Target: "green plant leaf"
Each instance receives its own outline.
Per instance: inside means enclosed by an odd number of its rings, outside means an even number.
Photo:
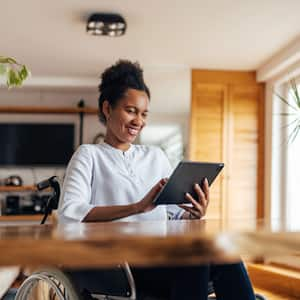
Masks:
[[[15,84],[15,75],[14,71],[10,68],[9,68],[7,76],[7,86],[10,87]]]
[[[282,126],[282,128],[287,128],[294,124],[294,123],[298,122],[298,119],[294,119],[294,120],[287,124]]]
[[[8,63],[10,64],[14,64],[19,65],[19,63],[14,59],[10,57],[8,57]]]
[[[7,71],[7,69],[5,65],[5,64],[0,63],[0,76],[3,75],[5,75]]]
[[[291,88],[290,90],[289,97],[286,98],[282,96],[274,90],[274,94],[284,103],[294,111],[290,112],[279,113],[279,115],[287,117],[292,116],[294,116],[294,120],[282,127],[285,128],[292,128],[291,132],[288,135],[287,140],[285,140],[285,143],[290,143],[294,142],[294,141],[298,135],[300,130],[300,97],[296,81],[295,79],[291,79],[289,83]]]
[[[282,101],[287,105],[293,109],[293,110],[298,111],[298,109],[292,105],[283,97],[275,91],[274,90],[275,95]]]
[[[9,88],[13,86],[20,86],[22,83],[22,79],[20,77],[18,72],[13,69],[10,68],[8,72],[7,83],[7,85]]]
[[[299,114],[295,113],[277,113],[277,115],[288,116],[295,116]]]
[[[300,126],[300,122],[299,119],[297,124],[289,135],[288,139],[288,143],[292,143],[295,139],[297,136],[299,132]]]
[[[6,76],[6,81],[8,88],[10,88],[14,86],[21,86],[23,82],[30,74],[30,73],[26,66],[19,63],[13,58],[12,57],[8,57],[0,56],[0,68],[1,66],[0,74],[1,76],[1,74]]]
[[[295,79],[291,79],[290,82],[290,83],[293,93],[292,93],[294,97],[294,99],[298,108],[300,108],[300,100],[298,91],[297,86]]]
[[[9,63],[9,61],[8,57],[6,57],[0,56],[0,63],[5,64]]]
[[[21,69],[18,73],[19,73],[19,77],[20,77],[22,81],[26,79],[27,78],[29,74],[27,69],[25,65],[23,65]]]

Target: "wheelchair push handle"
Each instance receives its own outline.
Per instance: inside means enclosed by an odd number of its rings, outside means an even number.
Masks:
[[[53,187],[57,182],[58,184],[57,177],[58,176],[53,176],[36,184],[38,190],[42,190],[47,188],[49,187]]]
[[[44,216],[41,222],[41,224],[44,224],[49,214],[52,210],[53,209],[57,209],[60,195],[60,186],[56,176],[53,176],[49,178],[40,182],[36,185],[38,190],[40,191],[45,189],[51,187],[53,191],[53,195],[50,196],[48,200],[46,205],[45,212]]]

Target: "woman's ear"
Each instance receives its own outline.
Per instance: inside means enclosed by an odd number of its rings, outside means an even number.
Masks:
[[[111,108],[109,102],[106,100],[105,100],[102,105],[102,112],[104,115],[107,122],[108,118],[109,120]]]

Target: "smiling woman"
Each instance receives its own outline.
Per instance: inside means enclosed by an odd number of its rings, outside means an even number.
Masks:
[[[74,222],[134,221],[142,222],[159,220],[200,219],[206,214],[206,210],[209,203],[209,190],[207,180],[201,185],[195,184],[195,197],[188,194],[182,196],[189,202],[190,206],[156,205],[152,202],[165,184],[171,170],[170,163],[161,149],[154,146],[138,145],[132,144],[145,126],[150,102],[150,92],[144,81],[143,72],[139,64],[121,60],[104,71],[99,89],[99,117],[106,127],[106,134],[103,143],[95,145],[81,145],[72,158],[69,164],[64,181],[59,207],[59,219],[61,223]],[[192,300],[202,300],[207,299],[209,277],[215,284],[215,291],[220,299],[229,300],[235,299],[254,300],[253,290],[243,264],[237,263],[228,266],[218,265],[206,265],[187,267],[153,268],[152,270],[141,268],[132,268],[133,277],[136,283],[137,291],[139,296],[145,292],[150,296],[165,296],[171,300],[187,299]]]
[[[139,133],[145,125],[148,111],[149,100],[148,96],[146,92],[129,88],[122,99],[118,103],[114,109],[111,109],[109,102],[106,99],[102,104],[102,110],[106,120],[107,130],[107,134],[105,140],[105,142],[115,146],[117,148],[123,150],[128,150],[131,144],[136,138]]]

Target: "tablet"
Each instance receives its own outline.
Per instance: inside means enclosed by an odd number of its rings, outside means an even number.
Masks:
[[[153,201],[155,205],[177,204],[190,203],[189,201],[185,199],[185,193],[187,192],[191,194],[193,198],[198,199],[196,192],[194,190],[194,184],[197,183],[202,187],[203,182],[206,177],[210,186],[223,168],[225,164],[221,163],[193,162],[189,161],[181,161],[178,165],[163,188],[156,197]]]

